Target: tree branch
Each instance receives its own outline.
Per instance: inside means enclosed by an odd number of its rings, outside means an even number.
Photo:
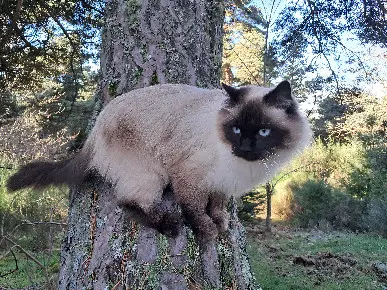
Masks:
[[[78,77],[76,71],[74,67],[74,62],[75,54],[77,50],[72,38],[68,33],[67,29],[65,28],[58,18],[53,15],[52,14],[47,6],[44,1],[39,2],[41,3],[46,10],[47,15],[51,17],[54,21],[60,28],[68,40],[72,48],[72,49],[70,57],[70,67],[73,77],[73,81],[75,88],[75,93],[73,94],[72,101],[70,106],[70,110],[65,118],[65,120],[68,118],[72,111],[76,100],[78,96],[79,88],[78,81]]]
[[[257,84],[259,85],[260,83],[253,74],[250,70],[248,66],[247,66],[243,60],[239,55],[239,54],[234,51],[232,52],[235,53],[235,54],[241,62],[242,64],[247,70]]]
[[[16,24],[20,16],[20,14],[22,7],[23,0],[18,0],[15,11],[14,10],[13,16],[11,19],[9,29],[6,34],[2,40],[0,44],[0,47],[2,47],[7,43],[13,32],[17,26]]]
[[[308,4],[308,6],[311,12],[312,18],[313,33],[318,43],[318,53],[323,55],[323,56],[327,62],[329,68],[335,80],[337,92],[340,96],[340,90],[338,78],[336,73],[333,69],[329,60],[323,48],[321,37],[321,33],[318,33],[317,29],[316,28],[316,23],[320,23],[321,25],[321,20],[320,20],[318,11],[314,3],[309,0],[306,0]],[[317,20],[314,20],[316,16]]]
[[[17,248],[22,252],[35,263],[42,269],[44,274],[47,285],[49,284],[49,279],[46,267],[34,256],[18,244],[12,240],[8,237],[7,236],[3,236],[2,239],[4,239],[10,243],[16,248]]]
[[[12,253],[15,263],[15,268],[11,270],[6,273],[0,275],[0,277],[4,277],[15,272],[19,270],[18,265],[17,259],[13,251],[11,250],[16,246],[13,246],[7,253],[0,257],[0,260],[4,259],[9,253]]]
[[[104,16],[104,11],[97,8],[87,3],[86,1],[82,0],[81,2],[84,7],[90,9],[90,10],[94,10],[99,13],[101,17]]]

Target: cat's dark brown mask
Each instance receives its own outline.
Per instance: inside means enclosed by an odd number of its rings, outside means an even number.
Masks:
[[[222,85],[229,97],[225,107],[221,112],[222,126],[225,141],[231,144],[233,154],[248,161],[262,160],[266,159],[279,150],[289,148],[293,143],[294,139],[292,129],[289,125],[297,121],[299,115],[297,107],[297,103],[291,95],[291,88],[289,82],[284,81],[272,90],[264,88],[251,86],[238,89],[226,85]]]

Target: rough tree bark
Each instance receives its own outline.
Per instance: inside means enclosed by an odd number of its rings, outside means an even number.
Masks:
[[[118,206],[113,198],[111,186],[96,177],[93,181],[71,190],[68,233],[62,249],[59,289],[259,289],[251,273],[245,250],[244,229],[238,220],[235,202],[230,202],[231,218],[229,232],[223,237],[219,238],[216,244],[199,247],[190,229],[186,228],[177,238],[167,238],[153,230],[137,224],[130,220],[126,211]],[[97,95],[97,107],[94,118],[103,106],[116,96],[136,88],[147,86],[157,83],[185,83],[203,87],[217,87],[219,83],[222,43],[222,29],[224,14],[223,1],[213,0],[182,0],[178,1],[166,0],[111,0],[106,3],[106,21],[102,36],[101,61],[102,80]],[[177,206],[174,202],[172,192],[166,192],[164,201],[165,208]]]

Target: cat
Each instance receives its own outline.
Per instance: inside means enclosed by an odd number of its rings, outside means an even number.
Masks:
[[[117,97],[108,104],[99,115],[93,128],[81,151],[71,159],[58,162],[34,162],[26,165],[8,180],[7,188],[12,191],[27,187],[41,188],[50,185],[67,184],[72,185],[81,183],[90,171],[96,171],[114,186],[114,193],[120,205],[134,207],[146,214],[155,228],[165,221],[160,205],[164,188],[170,186],[178,203],[192,226],[200,235],[214,238],[228,227],[227,202],[231,196],[240,197],[257,185],[269,180],[296,154],[306,147],[310,142],[312,134],[308,121],[299,110],[299,105],[292,95],[291,87],[289,81],[284,81],[273,88],[246,86],[237,88],[222,84],[223,89],[205,89],[182,84],[163,84],[135,90]]]

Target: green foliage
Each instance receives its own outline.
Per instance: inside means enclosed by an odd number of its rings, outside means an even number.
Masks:
[[[387,145],[386,141],[387,107],[387,98],[379,99],[368,95],[357,89],[347,89],[345,93],[327,98],[320,104],[320,110],[321,118],[316,121],[315,126],[319,128],[318,132],[322,136],[343,144],[334,143],[336,147],[347,148],[342,154],[345,160],[350,160],[350,164],[341,170],[341,175],[345,172],[345,176],[341,176],[340,180],[340,184],[334,184],[331,180],[327,180],[328,183],[340,188],[348,195],[357,199],[361,199],[364,206],[368,206],[368,213],[363,216],[369,229],[377,229],[379,226],[371,226],[371,220],[368,215],[377,216],[374,209],[373,212],[368,204],[377,203],[381,215],[385,209],[379,198],[386,195],[387,181]],[[373,224],[383,223],[381,219],[375,220]],[[327,149],[332,148],[332,141],[327,144]],[[325,165],[327,169],[333,166]],[[345,161],[340,163],[345,165]],[[347,150],[351,148],[356,150]],[[334,163],[338,163],[337,159]]]
[[[14,193],[7,192],[5,185],[7,178],[15,171],[7,169],[0,169],[0,210],[1,228],[2,232],[7,234],[13,238],[18,244],[29,249],[45,249],[50,248],[51,243],[58,244],[59,234],[63,228],[57,225],[53,226],[45,223],[50,221],[63,222],[67,215],[67,189],[63,188],[49,188],[43,191],[27,189]],[[0,244],[0,248],[4,248],[5,244]],[[34,224],[34,222],[44,222],[40,224]]]
[[[239,206],[239,210],[238,214],[239,218],[245,221],[251,220],[257,217],[258,213],[259,214],[264,210],[263,206],[265,202],[266,198],[264,191],[256,190],[255,190],[248,193],[241,198],[241,206]]]
[[[224,26],[223,54],[222,69],[222,81],[228,84],[237,83],[241,85],[252,84],[263,84],[263,60],[265,48],[265,42],[264,33],[261,28],[266,25],[261,12],[258,8],[247,1],[243,3],[236,3],[231,1],[226,3],[226,18]]]
[[[34,87],[38,87],[42,77],[52,77],[61,66],[71,63],[73,77],[76,78],[76,70],[80,69],[78,61],[77,65],[75,59],[88,59],[94,55],[99,42],[99,29],[102,23],[103,1],[74,1],[70,0],[60,1],[19,1],[13,0],[0,3],[0,57],[1,61],[0,72],[0,92],[19,90],[30,90]]]
[[[91,18],[81,24],[75,29],[69,21],[83,21],[83,16],[90,17],[91,10],[80,16],[83,5],[92,5],[86,1],[80,3],[71,1],[35,3],[33,8],[30,2],[18,1],[23,4],[19,21],[31,21],[29,13],[38,13],[34,23],[27,28],[28,23],[18,26],[21,30],[16,38],[12,35],[14,31],[6,30],[0,32],[0,43],[9,36],[3,34],[10,33],[11,40],[4,46],[0,47],[1,66],[0,71],[0,216],[0,232],[28,251],[48,251],[37,258],[51,274],[58,272],[59,266],[58,261],[50,264],[51,251],[60,246],[64,231],[67,214],[68,188],[49,188],[42,191],[27,189],[12,193],[7,192],[5,185],[7,179],[20,165],[36,159],[45,159],[58,160],[69,157],[68,151],[79,149],[85,139],[87,123],[93,107],[93,96],[99,76],[83,63],[90,55],[91,51],[83,51],[87,35],[92,36],[94,27],[84,28],[90,24]],[[18,248],[14,248],[19,264],[19,271],[5,277],[9,284],[0,278],[1,286],[24,287],[33,283],[40,283],[44,280],[42,269],[17,252]],[[14,244],[2,238],[0,245],[0,250],[6,253]],[[0,10],[0,24],[13,14],[4,15],[15,10]],[[23,37],[22,33],[28,33],[22,42],[18,44],[18,37]],[[31,48],[19,47],[23,43],[30,42]],[[60,35],[57,25],[64,24],[60,29],[65,35]],[[6,263],[11,255],[9,252],[6,258],[0,261]],[[58,20],[59,15],[70,17]],[[0,264],[1,274],[5,272]],[[93,2],[94,8],[99,4]],[[61,11],[60,5],[65,5]],[[54,10],[56,14],[49,15]],[[75,20],[71,17],[80,17]]]
[[[234,22],[241,23],[245,25],[260,31],[262,32],[262,28],[266,28],[268,24],[267,20],[265,20],[261,10],[256,4],[253,0],[238,1],[230,0],[225,0],[226,14],[226,23]]]
[[[320,228],[332,227],[338,229],[363,230],[363,226],[361,217],[364,215],[364,209],[360,200],[352,198],[340,190],[336,189],[320,180],[321,181],[308,181],[300,187],[294,188],[293,192],[294,196],[292,203],[294,218],[294,222],[301,227],[314,227],[316,226]]]
[[[59,270],[59,251],[57,250],[60,246],[63,238],[65,228],[64,221],[67,215],[67,190],[49,189],[43,191],[25,190],[11,194],[6,191],[5,187],[5,183],[10,174],[15,171],[3,168],[0,171],[0,228],[1,232],[7,239],[2,238],[0,244],[0,276],[0,283],[1,287],[12,288],[22,288],[34,284],[38,289],[43,289],[46,284],[47,280],[54,286]],[[21,248],[30,254],[41,263],[45,270],[24,253]]]
[[[255,29],[248,26],[242,23],[233,23],[226,26],[226,30],[223,54],[223,79],[226,79],[227,68],[230,68],[232,73],[233,78],[232,81],[243,85],[250,84],[262,84],[263,68],[264,38],[263,34]]]
[[[17,271],[4,276],[0,278],[0,287],[8,289],[23,289],[33,284],[35,285],[34,289],[45,289],[43,285],[45,284],[45,278],[41,268],[22,253],[15,250],[15,256],[17,260]],[[56,278],[59,272],[60,258],[60,253],[56,250],[50,256],[43,252],[39,253],[32,253],[48,270],[49,279],[52,281],[52,285],[56,285]],[[8,273],[16,268],[16,264],[13,256],[10,252],[5,258],[0,260],[0,276]],[[0,255],[4,254],[1,251]]]
[[[291,167],[285,170],[296,170],[296,172],[288,177],[301,182],[305,182],[310,179],[319,180],[323,180],[327,183],[337,187],[341,184],[342,181],[349,178],[354,169],[359,168],[363,168],[365,161],[365,151],[359,142],[355,142],[348,144],[341,144],[330,141],[325,142],[318,138],[314,144],[292,163]]]
[[[342,182],[348,194],[352,196],[363,198],[369,196],[373,196],[378,197],[386,194],[387,184],[387,159],[386,155],[387,151],[387,146],[380,146],[367,150],[365,154],[365,159],[364,164],[362,168],[355,168],[352,172],[349,179]]]
[[[1,96],[0,101],[0,126],[7,123],[14,118],[19,114],[19,109],[18,109],[16,97],[9,93],[5,93]]]
[[[342,144],[331,142],[325,143],[319,138],[312,147],[296,160],[284,172],[295,171],[276,186],[273,203],[275,216],[291,220],[299,226],[306,227],[310,226],[324,228],[348,229],[354,231],[365,231],[369,230],[384,234],[383,226],[384,222],[383,216],[387,210],[386,205],[383,201],[386,196],[386,189],[387,171],[385,165],[386,160],[385,153],[386,147],[378,147],[368,151],[360,141]]]
[[[380,99],[369,95],[357,88],[343,88],[340,94],[335,93],[325,98],[319,104],[317,112],[320,116],[314,119],[314,125],[316,133],[324,139],[330,138],[339,142],[349,142],[354,139],[360,141],[368,148],[375,146],[379,143],[383,143],[386,137],[387,113],[387,98]]]
[[[2,165],[11,165],[15,168],[20,164],[36,159],[53,157],[57,159],[64,156],[66,152],[67,143],[71,138],[64,129],[54,134],[42,134],[41,127],[35,119],[35,115],[27,114],[18,118],[13,122],[0,127],[0,141],[1,153],[0,158],[2,162]]]
[[[343,31],[352,32],[364,41],[386,45],[387,41],[387,37],[385,29],[387,22],[384,15],[385,9],[382,2],[376,1],[363,1],[357,0],[350,2],[340,0],[330,1],[319,0],[302,2],[296,1],[289,2],[278,18],[276,24],[277,28],[281,33],[281,37],[278,38],[278,42],[286,52],[292,52],[294,44],[299,45],[305,49],[309,45],[315,54],[328,54],[338,49],[347,48],[342,44]]]
[[[10,205],[11,201],[11,199],[7,192],[6,193],[5,186],[7,178],[10,176],[10,169],[6,168],[0,168],[0,212],[4,213],[2,214],[6,213]]]
[[[333,0],[335,1],[316,0],[318,1],[288,1],[274,22],[273,36],[270,45],[274,53],[277,65],[275,69],[278,75],[290,79],[295,86],[297,93],[307,97],[317,98],[325,93],[313,89],[308,83],[311,79],[313,84],[324,88],[324,92],[334,92],[345,91],[344,84],[357,85],[363,85],[367,83],[381,83],[386,81],[384,67],[385,58],[381,54],[375,57],[370,55],[381,49],[385,50],[387,43],[385,7],[381,1],[363,1],[359,0],[351,1]]]
[[[85,71],[84,80],[82,84],[77,90],[77,94],[80,98],[76,101],[73,99],[74,87],[69,86],[65,83],[52,80],[46,80],[42,85],[42,91],[29,93],[25,96],[21,97],[15,93],[10,95],[13,101],[13,106],[9,105],[5,110],[7,113],[13,111],[12,116],[5,119],[3,126],[0,127],[0,140],[1,154],[0,158],[4,158],[10,163],[17,164],[44,157],[47,158],[60,159],[64,157],[67,151],[79,148],[85,139],[89,117],[92,111],[94,103],[91,97],[96,85],[96,77],[94,73]]]
[[[379,196],[374,196],[370,198],[370,202],[368,204],[368,213],[365,219],[365,223],[367,226],[369,231],[375,232],[382,235],[382,236],[387,237],[387,194]]]
[[[32,98],[25,115],[32,116],[35,120],[40,128],[40,135],[45,136],[54,135],[62,131],[69,135],[72,135],[76,138],[85,137],[87,124],[88,126],[89,116],[91,115],[94,103],[92,99],[73,102],[65,99],[60,91],[55,91],[47,90],[33,100]],[[76,147],[72,143],[71,147]]]

